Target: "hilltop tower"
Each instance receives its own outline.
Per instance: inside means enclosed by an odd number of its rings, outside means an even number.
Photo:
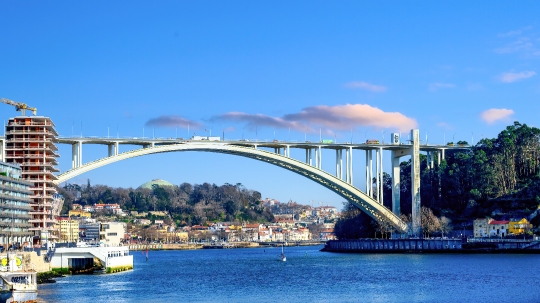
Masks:
[[[33,225],[29,230],[34,232],[33,244],[44,244],[48,241],[56,238],[54,227],[55,217],[59,212],[63,199],[58,194],[53,181],[57,179],[53,172],[58,172],[57,165],[58,150],[54,142],[58,136],[54,124],[50,118],[41,116],[19,116],[9,119],[5,134],[5,162],[19,164],[22,170],[22,179],[34,184],[29,188],[32,192],[29,197],[32,201],[30,205],[32,209],[29,213],[32,217],[28,222]]]

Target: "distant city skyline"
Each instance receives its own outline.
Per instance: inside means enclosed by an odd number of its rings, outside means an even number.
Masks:
[[[514,121],[538,127],[540,86],[540,26],[537,15],[540,3],[532,1],[513,3],[501,1],[482,1],[471,3],[344,1],[339,3],[274,1],[270,3],[241,1],[236,3],[215,1],[199,2],[164,1],[157,4],[142,1],[86,3],[63,2],[45,3],[36,3],[0,2],[0,34],[4,47],[0,48],[0,96],[36,107],[37,114],[51,117],[60,136],[143,137],[185,138],[195,135],[213,135],[232,139],[302,141],[334,140],[340,142],[363,142],[368,138],[389,141],[391,132],[402,132],[405,139],[411,128],[420,129],[421,143],[438,144],[462,140],[475,143],[482,138],[492,138]],[[177,185],[184,183],[241,183],[247,188],[260,191],[264,197],[307,204],[323,202],[341,209],[344,199],[321,186],[291,172],[254,160],[220,154],[188,152],[146,156],[111,164],[76,177],[70,182],[100,184],[116,187],[136,187],[158,177]],[[354,185],[365,190],[364,156],[362,152],[354,152]],[[107,146],[83,146],[83,163],[107,156]],[[71,168],[71,147],[60,145],[60,171]],[[336,154],[326,150],[323,154],[323,169],[333,174]],[[8,105],[0,104],[0,118],[5,121],[18,114]],[[299,159],[305,157],[301,150],[292,150],[292,157]],[[134,147],[121,147],[121,152]]]

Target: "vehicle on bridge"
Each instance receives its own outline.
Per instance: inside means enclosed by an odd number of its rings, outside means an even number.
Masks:
[[[367,141],[366,139],[366,144],[380,144],[380,141],[375,139],[368,139]]]
[[[332,144],[333,142],[333,140],[332,140],[325,139],[321,141],[321,143],[326,144]]]

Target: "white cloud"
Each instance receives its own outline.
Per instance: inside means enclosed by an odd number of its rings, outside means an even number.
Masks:
[[[488,124],[492,124],[496,122],[501,120],[504,121],[509,120],[510,116],[514,114],[514,111],[510,109],[503,108],[499,109],[493,108],[485,111],[480,114],[481,119],[488,123]]]
[[[374,92],[385,92],[387,89],[387,87],[379,85],[376,85],[365,82],[360,82],[355,81],[344,84],[345,87],[353,89],[360,89],[369,91]]]
[[[429,90],[432,91],[436,91],[440,89],[447,88],[455,88],[456,86],[455,84],[447,83],[431,83],[429,86]]]
[[[189,120],[179,116],[175,115],[165,115],[159,117],[148,120],[145,125],[148,126],[166,127],[171,128],[179,127],[186,128],[190,126],[193,128],[200,128],[204,125],[195,121]]]
[[[300,112],[285,115],[282,117],[276,117],[260,114],[251,114],[240,112],[231,112],[216,116],[211,119],[216,120],[223,120],[247,123],[247,127],[264,126],[282,128],[289,128],[304,132],[317,132],[318,128],[322,126],[330,130],[344,131],[360,127],[372,127],[378,129],[384,129],[409,130],[418,126],[417,121],[398,112],[385,112],[378,108],[365,104],[344,104],[346,105],[327,106],[323,105],[304,108]]]
[[[510,83],[532,77],[536,75],[536,72],[532,71],[524,71],[522,72],[517,73],[511,72],[503,73],[499,76],[499,80],[502,82],[506,83]]]
[[[504,44],[502,47],[495,48],[494,52],[498,54],[505,54],[518,53],[527,56],[534,56],[537,51],[538,53],[538,43],[537,34],[531,31],[532,26],[528,26],[517,30],[511,31],[504,33],[498,35]]]

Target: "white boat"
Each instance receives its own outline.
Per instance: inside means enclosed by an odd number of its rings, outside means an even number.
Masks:
[[[281,261],[285,262],[286,261],[286,257],[284,253],[284,245],[282,245],[282,252],[280,256]]]
[[[37,275],[36,271],[27,269],[23,270],[22,265],[22,257],[12,253],[0,259],[0,302],[37,302]]]

